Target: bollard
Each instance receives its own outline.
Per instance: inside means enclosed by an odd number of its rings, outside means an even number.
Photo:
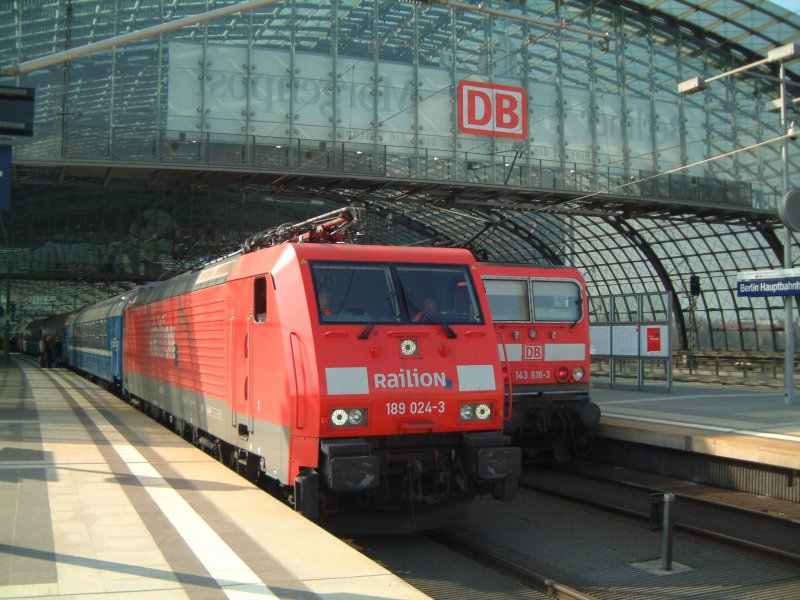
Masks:
[[[658,575],[666,575],[685,572],[692,568],[678,562],[673,565],[672,555],[673,549],[673,533],[675,522],[675,508],[676,494],[668,492],[651,494],[649,503],[650,513],[650,531],[662,530],[661,558],[639,563],[633,563],[633,566]]]
[[[674,521],[673,506],[675,495],[667,492],[663,494],[663,517],[662,521],[663,525],[661,567],[663,571],[668,571],[672,570],[672,534]]]
[[[651,531],[660,531],[663,527],[662,511],[663,497],[663,493],[656,493],[651,494],[649,508],[649,523]]]

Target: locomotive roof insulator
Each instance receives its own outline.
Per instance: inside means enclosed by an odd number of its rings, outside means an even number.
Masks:
[[[344,243],[350,240],[350,230],[353,226],[362,222],[362,214],[364,209],[360,207],[345,207],[296,224],[284,224],[268,230],[255,234],[246,240],[242,247],[243,254],[264,248],[286,243]]]

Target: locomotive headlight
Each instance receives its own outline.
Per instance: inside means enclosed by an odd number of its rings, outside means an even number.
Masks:
[[[348,424],[355,426],[362,424],[365,419],[366,415],[366,411],[362,411],[361,409],[353,409],[349,411]]]
[[[366,408],[355,408],[351,409],[335,409],[331,411],[330,418],[331,425],[335,427],[350,426],[362,426],[367,425],[367,420],[368,412]]]
[[[585,373],[583,367],[578,366],[573,369],[573,378],[577,381],[582,381],[584,377]]]
[[[491,406],[488,404],[478,404],[475,409],[475,414],[478,420],[488,420],[491,416]]]
[[[491,404],[483,403],[478,404],[463,404],[460,408],[460,417],[462,421],[490,420],[492,416],[492,408]]]
[[[331,414],[331,423],[335,426],[342,426],[346,424],[348,420],[348,414],[346,410],[340,409],[335,409]]]

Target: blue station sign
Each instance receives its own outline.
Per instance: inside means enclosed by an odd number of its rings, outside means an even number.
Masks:
[[[794,268],[792,269],[780,269],[743,272],[737,273],[737,296],[743,297],[790,296],[800,296],[800,269]]]

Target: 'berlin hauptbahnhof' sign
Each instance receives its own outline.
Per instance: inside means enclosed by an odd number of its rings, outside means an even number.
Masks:
[[[800,296],[800,268],[792,269],[781,269],[758,271],[741,272],[737,274],[737,296],[763,297],[768,296]]]

